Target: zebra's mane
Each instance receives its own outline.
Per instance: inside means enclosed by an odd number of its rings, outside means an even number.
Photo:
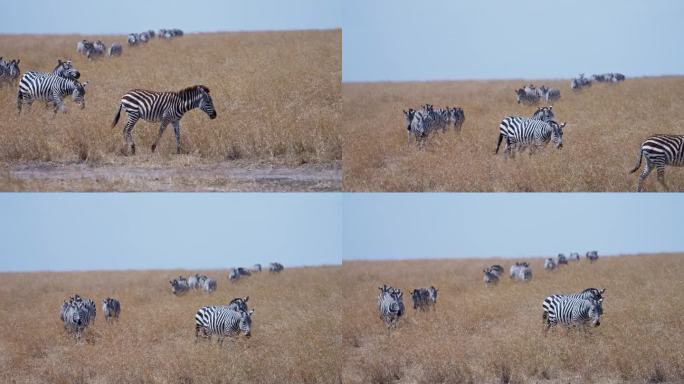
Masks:
[[[183,89],[178,92],[179,94],[184,95],[182,94],[192,93],[198,90],[199,89],[201,89],[208,94],[210,92],[209,88],[203,85],[195,85],[193,86],[187,87]]]

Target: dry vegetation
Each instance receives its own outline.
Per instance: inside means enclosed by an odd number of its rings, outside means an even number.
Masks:
[[[497,287],[485,288],[482,279],[482,268],[493,263],[502,264],[507,270],[514,260],[430,260],[422,261],[344,262],[344,292],[342,340],[346,361],[343,377],[344,383],[444,383],[472,382],[513,383],[529,382],[550,383],[600,382],[604,383],[643,382],[684,382],[684,284],[681,277],[684,272],[684,254],[605,257],[592,265],[584,260],[552,272],[542,271],[543,259],[530,259],[535,276],[530,283],[515,283],[504,277]],[[602,324],[587,337],[557,327],[543,337],[542,300],[552,293],[575,292],[588,287],[606,287]],[[376,309],[377,286],[388,283],[405,291],[434,284],[440,289],[436,309],[430,313],[415,313],[407,293],[403,294],[407,312],[399,321],[397,329],[389,337]]]
[[[570,90],[568,81],[531,81],[538,86],[543,84],[561,89],[562,98],[553,103],[557,119],[568,123],[564,131],[564,147],[560,152],[549,146],[543,151],[532,156],[527,154],[506,160],[501,152],[494,154],[501,119],[508,115],[531,115],[536,109],[516,104],[514,90],[529,81],[523,80],[353,84],[342,84],[344,140],[343,190],[351,191],[636,191],[637,174],[627,174],[636,164],[638,151],[644,139],[654,133],[684,134],[684,77],[661,77],[657,78],[634,78],[618,84],[594,84],[591,88],[576,92]],[[417,108],[426,103],[464,107],[466,118],[462,132],[430,136],[426,150],[420,150],[414,145],[408,145],[402,109]],[[672,190],[684,191],[684,173],[681,169],[667,167],[666,180]],[[644,185],[647,191],[661,190],[653,171]]]
[[[277,276],[265,272],[236,283],[228,283],[226,271],[198,271],[219,279],[218,290],[211,295],[193,291],[181,297],[173,297],[167,280],[186,271],[77,272],[73,273],[0,273],[3,283],[0,287],[0,383],[243,383],[330,383],[338,381],[341,356],[338,267],[287,269]],[[202,305],[222,305],[233,298],[248,295],[250,307],[255,309],[252,319],[252,337],[225,341],[222,348],[215,340],[195,343],[194,328],[194,314]],[[98,312],[95,324],[86,330],[86,341],[77,342],[67,335],[59,318],[59,308],[63,300],[75,293],[97,300]],[[107,325],[102,317],[101,300],[108,296],[118,297],[122,304],[122,313],[118,323]]]
[[[0,36],[1,56],[21,59],[21,72],[29,70],[52,71],[58,58],[70,58],[81,72],[81,81],[89,81],[86,98],[87,108],[81,111],[70,99],[66,102],[67,114],[55,116],[40,103],[34,103],[32,110],[17,116],[15,87],[0,87],[0,162],[6,170],[0,181],[3,190],[26,189],[41,190],[39,182],[13,177],[12,171],[16,165],[65,164],[84,163],[91,167],[110,165],[123,170],[156,167],[179,169],[226,162],[229,168],[237,160],[258,167],[306,168],[313,165],[339,170],[342,154],[341,137],[337,124],[341,107],[341,31],[324,31],[263,32],[192,34],[170,40],[155,39],[146,45],[128,48],[125,36]],[[125,116],[113,130],[110,126],[122,95],[130,89],[179,90],[194,83],[209,86],[218,115],[217,120],[211,120],[199,109],[191,112],[182,119],[182,146],[186,154],[175,155],[175,141],[172,128],[167,128],[157,153],[151,154],[150,147],[158,132],[158,124],[139,121],[133,132],[138,150],[137,156],[125,157],[121,154]],[[76,42],[82,39],[101,39],[108,45],[116,41],[124,43],[124,55],[119,58],[103,58],[92,62],[75,52]],[[97,181],[85,177],[64,183],[64,188],[72,190],[98,190],[97,182],[109,183],[114,190],[139,183],[141,190],[146,190],[145,179],[129,181],[134,175]],[[207,181],[200,179],[195,181],[199,186]]]

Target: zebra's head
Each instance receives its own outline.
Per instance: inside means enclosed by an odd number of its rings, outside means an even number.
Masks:
[[[210,89],[202,85],[197,87],[200,93],[200,98],[198,107],[208,115],[211,119],[215,119],[217,116],[210,93]]]
[[[19,67],[20,60],[13,60],[5,64],[7,73],[9,74],[10,78],[14,79],[18,77],[20,72]]]
[[[251,316],[254,312],[254,308],[248,312],[242,312],[239,324],[240,331],[248,338],[251,337]]]
[[[85,108],[85,97],[86,91],[85,89],[88,84],[88,82],[87,81],[83,83],[82,84],[75,80],[74,81],[74,89],[72,93],[72,97],[73,101],[79,105],[80,105],[81,110]]]
[[[603,298],[596,300],[588,300],[591,302],[591,306],[589,312],[589,316],[591,317],[592,325],[596,327],[600,326],[600,317],[603,313],[602,306]]]
[[[404,110],[403,111],[405,118],[406,126],[408,131],[410,131],[412,122],[415,114],[415,110],[411,108],[410,107],[408,111]]]
[[[563,145],[562,141],[563,133],[563,129],[566,125],[566,123],[564,122],[560,124],[552,120],[549,123],[552,129],[552,131],[551,140],[558,149],[562,149]]]
[[[60,59],[58,59],[58,64],[53,71],[53,74],[57,75],[61,77],[77,80],[80,76],[80,72],[76,70],[70,60],[63,61]]]

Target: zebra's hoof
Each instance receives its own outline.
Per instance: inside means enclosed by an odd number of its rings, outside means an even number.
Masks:
[[[156,149],[156,144],[153,144],[151,147],[151,151],[154,153]]]

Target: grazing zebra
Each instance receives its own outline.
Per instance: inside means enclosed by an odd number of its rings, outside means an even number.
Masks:
[[[109,49],[108,56],[112,57],[113,56],[121,56],[123,51],[123,48],[121,44],[117,43],[113,43],[110,47]]]
[[[580,261],[580,254],[577,252],[574,252],[570,253],[570,260]]]
[[[35,100],[43,100],[53,104],[53,111],[55,114],[59,111],[66,113],[63,100],[65,96],[71,95],[74,102],[79,105],[81,110],[85,108],[85,88],[89,82],[80,83],[76,80],[51,74],[46,74],[29,71],[22,76],[17,94],[17,105],[18,113],[21,113],[24,103],[30,107]]]
[[[603,299],[595,300],[558,295],[554,295],[546,298],[543,303],[543,321],[546,326],[545,333],[553,326],[560,324],[567,326],[575,326],[579,325],[586,330],[585,325],[590,321],[594,327],[600,326],[600,317],[603,313],[602,306]]]
[[[485,284],[485,287],[488,287],[492,285],[497,285],[499,281],[499,274],[495,273],[491,268],[487,268],[483,270],[484,274],[483,280]]]
[[[511,116],[504,119],[500,125],[500,133],[495,153],[498,153],[501,141],[505,136],[506,140],[506,145],[504,153],[514,155],[513,149],[518,147],[521,152],[527,147],[530,147],[530,154],[534,153],[537,149],[546,145],[549,141],[553,142],[556,148],[562,149],[563,145],[562,143],[563,129],[567,124],[564,122],[560,124],[553,120],[546,121],[540,120],[536,120],[520,117]]]
[[[548,271],[555,269],[557,265],[554,259],[552,258],[546,258],[544,264],[544,269]]]
[[[236,311],[248,312],[248,308],[247,303],[249,299],[249,296],[247,296],[243,298],[235,298],[231,300],[228,306],[228,308]]]
[[[380,317],[385,323],[389,331],[390,329],[395,328],[398,320],[403,314],[405,310],[402,298],[403,294],[400,290],[383,284],[383,287],[377,287],[380,291],[377,304]]]
[[[202,289],[206,292],[210,293],[215,291],[217,287],[217,282],[215,279],[211,278],[207,278],[202,280],[201,285]]]
[[[591,80],[585,77],[584,78],[584,74],[580,74],[580,76],[571,80],[571,89],[576,90],[578,90],[584,87],[590,87],[592,82]]]
[[[118,320],[120,312],[121,306],[119,301],[113,298],[109,297],[103,300],[103,315],[106,321],[109,322],[112,320]]]
[[[251,337],[251,316],[254,312],[254,308],[248,311],[240,311],[231,309],[225,306],[207,306],[199,309],[195,316],[196,342],[200,336],[210,338],[216,334],[221,345],[225,336],[231,337],[238,336],[241,332],[247,338]]]
[[[177,296],[179,296],[185,294],[189,289],[189,287],[188,280],[181,277],[177,278],[179,279],[174,279],[168,282],[171,284],[172,293]]]
[[[504,268],[500,265],[493,265],[489,267],[489,271],[494,274],[498,277],[501,277],[504,271]]]
[[[124,141],[131,153],[135,155],[135,144],[132,137],[132,130],[139,118],[151,122],[161,122],[159,134],[150,149],[154,152],[167,125],[172,123],[176,139],[177,154],[181,154],[180,139],[180,121],[184,114],[193,109],[198,108],[207,114],[210,119],[215,119],[217,115],[208,88],[202,85],[196,85],[184,89],[178,92],[158,92],[138,89],[130,91],[122,97],[112,124],[112,129],[118,122],[123,107],[128,115],[128,120],[123,131]]]
[[[510,278],[521,281],[530,281],[532,278],[532,271],[527,262],[517,262],[511,266],[510,271]]]
[[[15,59],[10,61],[6,61],[0,56],[0,85],[3,85],[4,83],[11,84],[15,84],[19,76],[20,72],[19,67],[20,59]]]
[[[434,307],[437,299],[438,289],[433,286],[429,288],[417,288],[410,292],[412,298],[413,304],[413,309],[427,310]]]
[[[593,250],[595,251],[588,251],[586,254],[586,258],[592,263],[595,261],[597,261],[599,257],[597,251]]]
[[[60,318],[63,322],[65,328],[68,332],[73,334],[76,339],[79,340],[83,331],[95,320],[96,314],[96,310],[95,303],[89,299],[82,299],[79,295],[75,295],[64,301],[60,309]]]
[[[563,265],[567,265],[568,263],[568,261],[566,257],[563,253],[559,253],[557,257],[557,262],[558,266]]]
[[[281,264],[277,262],[274,262],[269,264],[269,272],[272,273],[279,273],[283,271],[284,270],[284,266]]]
[[[679,167],[684,165],[684,135],[657,134],[646,139],[641,146],[638,156],[638,160],[636,165],[629,173],[633,173],[638,170],[641,165],[642,157],[646,159],[646,163],[644,168],[638,179],[637,188],[637,192],[641,192],[643,182],[655,167],[658,181],[666,190],[670,190],[665,181],[665,166],[667,165]]]

